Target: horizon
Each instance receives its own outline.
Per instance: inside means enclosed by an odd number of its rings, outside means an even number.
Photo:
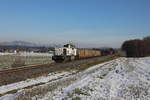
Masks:
[[[70,42],[80,45],[84,47],[107,47],[120,48],[122,43],[126,40],[140,38],[140,39],[146,36],[150,35],[150,14],[149,12],[150,8],[149,3],[150,5],[150,0],[125,0],[127,1],[119,0],[87,0],[43,0],[45,1],[39,0],[6,0],[4,1],[0,1],[0,34],[1,34],[0,38],[0,42],[19,41],[25,41],[34,43],[49,44],[64,44]]]

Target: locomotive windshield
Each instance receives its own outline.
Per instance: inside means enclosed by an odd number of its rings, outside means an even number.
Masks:
[[[66,55],[67,55],[67,50],[65,49],[63,49],[63,54]]]
[[[69,48],[75,48],[75,46],[71,44],[67,44],[65,45],[64,46],[64,47]]]

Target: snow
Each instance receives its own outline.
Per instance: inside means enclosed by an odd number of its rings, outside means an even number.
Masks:
[[[54,54],[48,53],[41,53],[27,52],[21,52],[17,54],[15,53],[4,53],[0,52],[0,56],[8,55],[17,56],[50,56],[50,57]]]
[[[70,100],[75,99],[75,100],[79,99],[84,100],[150,100],[150,57],[140,58],[127,58],[121,57],[123,58],[118,58],[118,59],[107,62],[93,66],[81,72],[75,74],[71,74],[71,72],[57,73],[53,75],[55,76],[50,78],[46,77],[38,78],[38,82],[43,82],[47,83],[44,85],[51,85],[49,84],[53,82],[47,81],[53,79],[58,79],[59,81],[58,82],[68,79],[72,77],[76,77],[77,79],[68,85],[62,85],[58,86],[55,90],[49,91],[43,96],[44,95],[37,95],[31,99],[35,100],[52,100],[50,99],[57,100],[63,100],[61,99]],[[7,94],[1,97],[0,96],[0,100],[9,100],[9,98],[13,98],[20,92],[13,94]],[[5,91],[9,89],[2,86],[0,89],[1,93],[7,92]],[[31,81],[33,82],[27,81],[29,82],[24,82],[24,84],[33,83],[35,84],[33,80]],[[11,86],[9,87],[14,87],[18,85],[19,83],[17,85],[17,82],[15,86]],[[62,77],[60,81],[59,78],[59,77]]]
[[[34,53],[30,52],[32,53],[27,52],[24,52],[20,53],[20,56],[52,56],[52,54],[48,53]]]
[[[0,52],[0,56],[7,55],[14,55],[16,53],[4,53]]]

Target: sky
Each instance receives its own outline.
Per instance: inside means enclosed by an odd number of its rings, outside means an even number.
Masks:
[[[17,40],[28,41],[36,43],[47,44],[64,44],[70,42],[80,45],[84,47],[112,47],[119,48],[124,41],[129,39],[140,38],[150,35],[150,0],[0,0],[0,42]]]

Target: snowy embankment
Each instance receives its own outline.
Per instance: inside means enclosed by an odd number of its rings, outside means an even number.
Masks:
[[[71,99],[77,100],[81,99],[82,100],[149,100],[150,98],[150,57],[146,57],[148,58],[121,58],[111,61],[107,62],[97,65],[85,70],[85,71],[74,74],[71,74],[71,72],[60,78],[58,77],[55,78],[57,82],[61,83],[62,81],[62,84],[57,86],[58,87],[41,95],[39,94],[30,98],[37,100],[63,100],[61,99],[73,100]],[[24,96],[20,93],[26,93],[24,92],[18,92],[14,94],[8,94],[1,97],[0,96],[0,100],[2,99],[7,100],[5,99],[12,100],[17,96],[21,95]],[[45,81],[45,83],[40,86],[35,86],[33,90],[39,87],[45,87],[51,85],[51,83],[55,83],[56,82]],[[64,85],[67,80],[72,81],[70,80],[74,78],[76,77],[75,81],[71,82],[70,82],[69,86],[68,84]],[[3,86],[1,88],[0,86],[1,93],[4,93],[4,90],[10,90]],[[25,90],[29,93],[28,89]],[[30,84],[35,82],[29,82]],[[32,91],[31,87],[29,90]],[[42,79],[44,80],[44,76]],[[16,86],[12,86],[10,87],[14,87]]]
[[[70,99],[70,100],[74,98],[74,99],[91,100],[138,100],[149,100],[150,98],[150,58],[142,58],[138,59],[128,58],[120,58],[104,66],[95,72],[84,77],[70,85],[66,87],[62,87],[54,90],[54,91],[49,92],[43,96],[42,100],[55,99],[55,100]]]
[[[19,82],[10,84],[8,85],[0,86],[0,94],[3,94],[14,90],[18,90],[26,87],[39,84],[43,84],[48,82],[52,80],[58,79],[69,75],[73,73],[74,72],[70,73],[72,72],[54,72],[52,73],[47,74],[49,75],[39,77],[37,78],[32,79],[28,79],[24,81]]]

